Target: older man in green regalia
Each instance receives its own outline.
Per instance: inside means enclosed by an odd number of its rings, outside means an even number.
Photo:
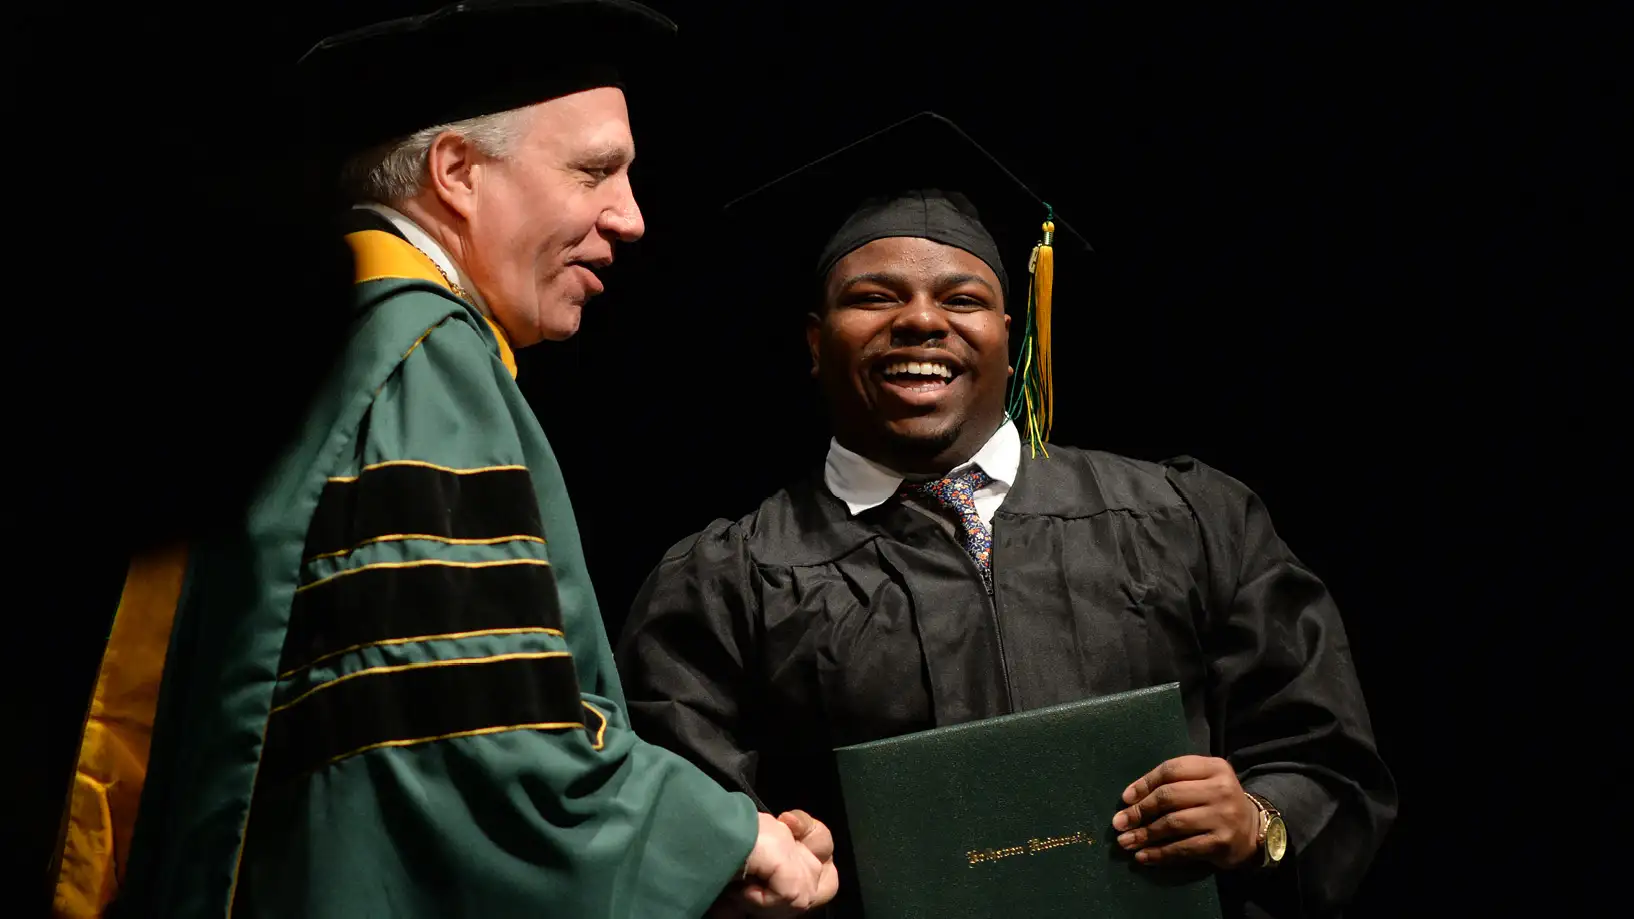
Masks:
[[[572,335],[617,246],[644,233],[627,171],[635,153],[622,89],[629,68],[675,28],[664,18],[630,2],[467,3],[325,40],[302,63],[325,99],[326,141],[349,155],[344,184],[355,203],[346,236],[356,267],[354,328],[335,370],[234,532],[133,563],[87,725],[57,900],[58,915],[185,916],[452,916],[695,917],[714,907],[785,914],[824,904],[837,889],[828,829],[800,812],[773,817],[632,732],[562,478],[546,438],[514,382],[513,349]],[[396,75],[441,62],[450,67],[397,90]]]

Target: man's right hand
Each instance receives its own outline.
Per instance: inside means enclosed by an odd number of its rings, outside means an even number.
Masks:
[[[820,822],[801,811],[792,811],[777,819],[766,813],[759,813],[759,834],[747,861],[747,881],[733,890],[729,890],[717,903],[710,917],[753,916],[762,919],[793,916],[826,904],[838,891],[838,874],[832,859],[833,843],[829,830]]]

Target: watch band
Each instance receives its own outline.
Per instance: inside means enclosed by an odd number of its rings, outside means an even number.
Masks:
[[[1270,846],[1268,844],[1268,834],[1273,820],[1281,820],[1280,811],[1264,797],[1244,789],[1244,794],[1256,808],[1258,816],[1256,847],[1261,856],[1260,867],[1269,867],[1279,862],[1281,859],[1273,859]]]

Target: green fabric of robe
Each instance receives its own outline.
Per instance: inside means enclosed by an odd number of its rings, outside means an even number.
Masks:
[[[431,917],[525,915],[651,919],[700,916],[741,867],[756,837],[755,807],[747,796],[727,792],[685,761],[634,736],[581,549],[571,505],[550,445],[516,385],[509,348],[488,321],[449,290],[432,263],[400,237],[381,227],[347,235],[358,258],[357,321],[339,366],[235,531],[193,546],[164,672],[149,770],[117,916]]]

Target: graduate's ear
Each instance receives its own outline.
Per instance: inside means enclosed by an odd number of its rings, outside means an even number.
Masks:
[[[478,163],[477,151],[471,140],[452,132],[443,132],[433,139],[427,152],[428,183],[443,206],[469,220],[475,201],[475,179],[472,168]]]
[[[819,344],[822,319],[818,312],[807,313],[806,322],[806,337],[811,360],[811,368],[810,372],[813,377],[817,377],[819,370]]]

